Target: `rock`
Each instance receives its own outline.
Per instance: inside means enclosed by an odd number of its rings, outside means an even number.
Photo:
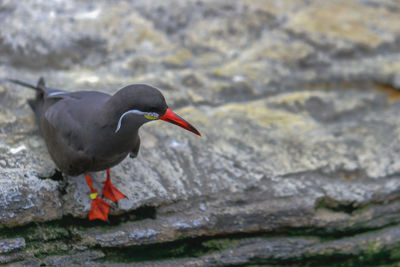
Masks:
[[[0,253],[2,254],[10,252],[16,250],[21,249],[25,247],[25,240],[22,238],[16,238],[14,239],[4,239],[0,240]]]
[[[4,264],[16,261],[21,261],[27,258],[33,257],[27,253],[23,251],[19,251],[21,252],[9,253],[11,254],[0,255],[0,263],[3,264]]]
[[[8,239],[4,239],[0,240],[0,263],[3,264],[13,261],[19,260],[23,260],[23,259],[28,257],[29,256],[26,252],[22,251],[19,251],[24,249],[26,245],[24,238],[10,238]]]
[[[332,264],[335,257],[340,263],[344,259],[356,255],[360,255],[358,259],[353,263],[357,265],[368,264],[369,260],[374,260],[374,253],[378,252],[384,254],[385,258],[382,262],[388,263],[399,261],[398,250],[391,247],[399,244],[400,231],[398,227],[392,227],[380,232],[357,235],[353,237],[348,237],[333,241],[322,242],[316,238],[293,237],[289,238],[275,237],[253,238],[246,238],[239,240],[232,240],[228,239],[215,241],[206,245],[224,247],[223,251],[199,257],[158,261],[154,261],[150,263],[142,263],[132,266],[214,266],[237,265],[244,265],[250,262],[253,264],[263,264],[273,265],[277,262],[288,264],[293,264],[301,260],[306,263],[319,265]],[[321,257],[331,256],[333,258],[328,262],[322,262]]]
[[[89,191],[83,176],[58,178],[26,101],[35,95],[27,89],[0,82],[0,232],[4,239],[0,243],[0,262],[20,266],[54,265],[133,266],[183,265],[188,266],[322,264],[334,260],[356,265],[379,264],[386,258],[385,264],[398,264],[400,209],[399,113],[400,35],[400,5],[392,1],[338,1],[326,3],[319,1],[190,1],[176,0],[168,2],[152,0],[123,2],[115,5],[103,0],[96,3],[25,1],[23,5],[6,0],[0,7],[0,22],[8,27],[0,28],[0,77],[13,77],[35,83],[39,76],[44,76],[49,86],[69,90],[100,90],[111,94],[129,83],[148,83],[159,87],[164,93],[171,108],[194,124],[204,136],[199,138],[173,126],[157,122],[144,126],[141,132],[142,145],[138,158],[126,160],[111,170],[113,183],[129,197],[111,209],[110,224],[87,221],[90,204]],[[105,172],[93,174],[94,186],[100,189]]]
[[[92,251],[88,252],[84,252],[69,256],[52,256],[48,257],[41,261],[41,264],[43,264],[46,266],[70,266],[74,265],[76,266],[89,264],[91,265],[94,260],[104,257],[104,253],[97,251]]]

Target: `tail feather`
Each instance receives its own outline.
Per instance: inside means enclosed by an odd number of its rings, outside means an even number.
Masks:
[[[32,89],[36,91],[36,97],[33,99],[29,99],[28,102],[29,105],[34,112],[35,114],[36,120],[39,126],[39,130],[41,133],[40,124],[40,116],[42,111],[43,105],[44,96],[48,91],[49,89],[45,87],[45,82],[43,78],[44,77],[40,77],[36,86],[25,82],[20,80],[7,78],[1,79],[0,78],[0,83],[4,82],[8,82],[12,83],[28,88]]]
[[[41,76],[36,86],[33,85],[20,80],[7,78],[3,79],[0,80],[1,83],[3,81],[13,83],[24,87],[32,89],[36,91],[36,96],[34,99],[30,99],[29,98],[28,103],[32,110],[34,111],[37,122],[39,125],[40,116],[43,103],[43,96],[46,89],[44,80]]]
[[[41,89],[44,90],[45,86],[45,82],[43,77],[40,77],[39,79],[36,87]]]
[[[34,99],[28,99],[27,101],[30,107],[34,112],[35,110],[35,103]]]
[[[46,87],[43,77],[39,77],[41,78],[38,81],[36,86],[34,85],[20,80],[14,79],[4,78],[6,79],[0,79],[0,83],[4,82],[8,82],[12,83],[28,88],[35,90],[41,97],[45,96],[49,96],[52,97],[56,95],[60,95],[65,93],[65,91]]]
[[[3,80],[5,81],[20,85],[21,86],[36,90],[37,91],[43,91],[44,86],[44,82],[43,78],[40,79],[37,87],[31,84],[19,80],[6,78],[6,79]],[[39,84],[42,80],[43,84],[43,86],[39,87]]]

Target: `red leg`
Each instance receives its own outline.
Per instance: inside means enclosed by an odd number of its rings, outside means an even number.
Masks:
[[[97,190],[93,188],[92,180],[88,174],[85,175],[86,180],[91,192],[90,197],[92,200],[91,208],[89,214],[89,220],[99,219],[105,221],[106,221],[108,217],[108,213],[110,209],[110,204],[103,200],[98,197],[98,195]]]
[[[104,185],[103,189],[102,194],[104,197],[109,199],[113,201],[113,202],[117,202],[119,200],[123,198],[126,198],[126,196],[122,193],[111,183],[110,174],[110,169],[107,169],[107,180],[103,182]]]

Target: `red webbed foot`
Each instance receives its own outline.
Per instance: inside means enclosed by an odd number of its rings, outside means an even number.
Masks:
[[[110,204],[103,200],[98,197],[98,195],[97,190],[93,188],[92,180],[88,174],[85,175],[86,180],[91,192],[90,197],[92,200],[91,208],[89,214],[89,220],[93,220],[98,219],[105,221],[107,221],[108,215],[110,208]]]
[[[110,208],[111,208],[109,203],[103,200],[97,196],[97,193],[91,193],[92,202],[91,207],[89,214],[89,220],[93,220],[98,219],[105,221],[107,221]]]
[[[126,198],[126,196],[121,192],[111,183],[110,175],[110,171],[108,168],[107,173],[107,180],[101,183],[105,184],[104,185],[103,189],[102,194],[105,198],[109,199],[114,202],[116,202],[121,199]]]

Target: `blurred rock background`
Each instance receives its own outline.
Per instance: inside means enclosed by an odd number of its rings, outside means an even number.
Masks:
[[[0,83],[0,262],[18,266],[64,266],[79,265],[102,266],[174,266],[313,265],[344,264],[348,265],[383,264],[396,267],[400,262],[400,54],[400,2],[395,0],[312,0],[292,1],[265,0],[81,1],[20,1],[0,0],[0,76],[20,79],[34,83],[42,75],[50,87],[71,90],[98,90],[111,93],[130,83],[148,83],[161,89],[171,107],[195,125],[203,134],[202,138],[160,122],[150,123],[141,129],[142,146],[138,159],[127,159],[112,170],[116,186],[129,196],[111,211],[110,223],[89,222],[86,218],[90,205],[89,191],[82,177],[62,179],[54,175],[54,165],[48,155],[26,101],[34,95],[32,91],[12,85]],[[105,178],[105,173],[96,173],[97,187]]]

